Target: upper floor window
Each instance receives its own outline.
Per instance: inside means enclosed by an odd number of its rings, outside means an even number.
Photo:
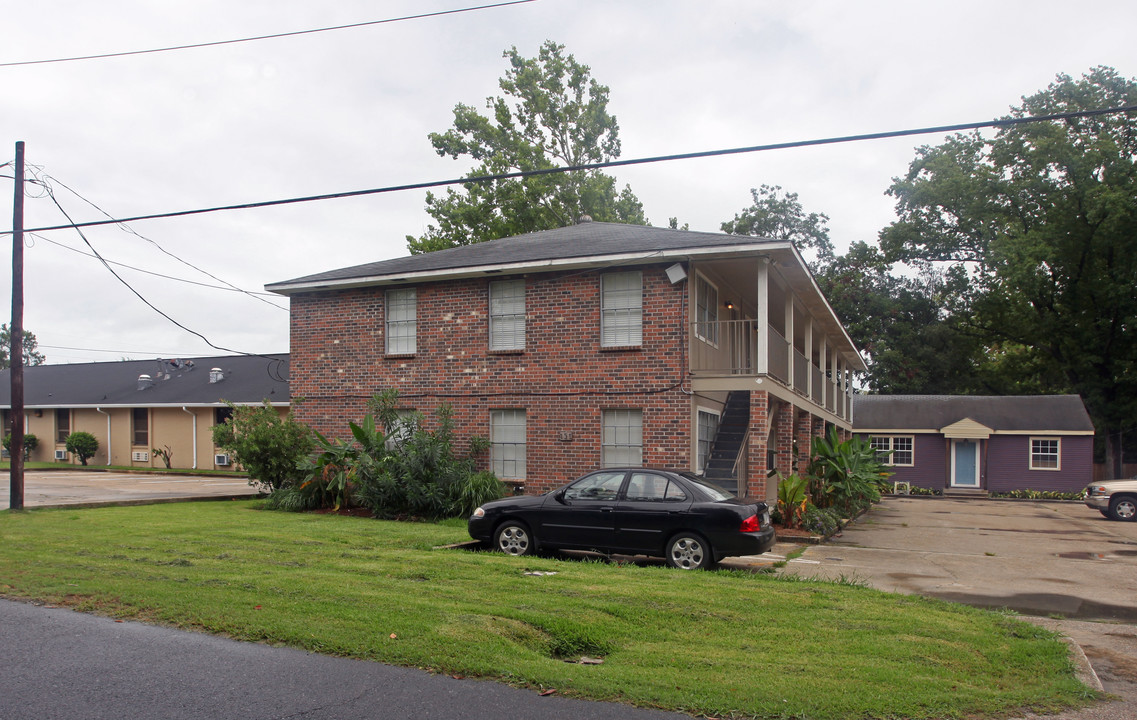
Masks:
[[[601,347],[638,346],[642,344],[642,272],[626,272],[610,273],[601,275]]]
[[[521,350],[525,349],[526,317],[525,279],[490,282],[489,288],[489,310],[490,350]]]
[[[879,461],[884,465],[899,466],[914,466],[914,448],[912,436],[871,436],[870,445],[877,453]]]
[[[66,409],[58,409],[55,411],[56,419],[56,443],[65,443],[70,433],[70,410]]]
[[[1031,438],[1030,470],[1060,470],[1060,438]]]
[[[417,349],[416,337],[417,333],[417,296],[415,287],[404,289],[394,289],[386,291],[386,354],[414,354]]]
[[[602,453],[601,464],[606,467],[637,466],[642,464],[643,435],[642,410],[617,410],[604,410],[602,416]]]
[[[695,290],[696,334],[699,338],[713,345],[717,345],[719,337],[718,293],[716,287],[700,275],[696,274]]]
[[[132,419],[133,445],[149,447],[149,414],[147,408],[132,408]]]

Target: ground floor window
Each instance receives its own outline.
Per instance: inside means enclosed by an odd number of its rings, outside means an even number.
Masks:
[[[148,408],[133,408],[132,413],[133,445],[149,447],[149,427]]]
[[[602,416],[602,466],[608,467],[629,466],[637,466],[642,464],[643,431],[642,410],[604,410]]]
[[[910,436],[872,436],[869,441],[873,449],[877,452],[879,461],[883,464],[893,466],[914,466],[914,438]]]
[[[522,409],[504,409],[491,411],[491,460],[493,472],[501,479],[525,480],[526,476],[526,411]]]
[[[697,458],[697,473],[705,470],[711,446],[717,433],[720,417],[718,413],[708,410],[698,409],[698,425],[697,429],[698,435]]]
[[[66,409],[58,409],[55,411],[56,417],[56,429],[57,435],[56,439],[57,443],[65,443],[70,433],[70,410]]]
[[[1060,438],[1031,438],[1030,470],[1060,470]]]

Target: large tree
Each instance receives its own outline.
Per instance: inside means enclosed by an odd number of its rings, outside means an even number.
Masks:
[[[35,366],[40,365],[45,361],[45,357],[38,351],[38,343],[35,335],[27,330],[23,330],[23,366]],[[4,322],[0,327],[0,369],[6,369],[10,367],[11,349],[12,341],[10,327]]]
[[[834,260],[834,252],[827,225],[829,217],[822,213],[807,213],[798,199],[798,193],[785,192],[781,186],[763,185],[758,188],[751,188],[752,204],[732,219],[721,224],[721,231],[731,234],[755,236],[793,242],[798,249],[808,254],[807,261],[816,274]]]
[[[968,278],[963,321],[1006,361],[1034,378],[1061,378],[1060,390],[1068,389],[1082,395],[1100,432],[1107,438],[1107,463],[1119,460],[1118,436],[1137,427],[1137,223],[1137,116],[1132,112],[1013,125],[992,133],[956,134],[939,146],[920,148],[905,177],[895,179],[888,193],[897,198],[898,220],[881,232],[881,246],[890,261],[931,261],[954,266]],[[1045,90],[1024,99],[1010,114],[1014,118],[1137,105],[1137,83],[1101,66],[1076,80],[1062,74]]]
[[[444,133],[430,133],[430,142],[440,156],[467,157],[478,163],[465,177],[485,176],[606,162],[620,157],[617,119],[608,112],[609,89],[592,79],[589,66],[580,64],[557,43],[546,40],[535,59],[522,57],[516,47],[504,53],[510,66],[498,83],[504,95],[486,98],[488,117],[470,105],[458,104],[454,110],[454,127]],[[597,170],[550,174],[464,184],[461,192],[448,187],[444,197],[427,192],[426,210],[435,220],[422,238],[407,237],[409,250],[415,254],[573,224],[585,214],[598,221],[647,224],[641,203],[627,186],[617,191],[615,179]]]

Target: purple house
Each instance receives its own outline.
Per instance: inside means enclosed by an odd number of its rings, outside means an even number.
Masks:
[[[892,480],[932,490],[1003,492],[1023,490],[1078,492],[1092,481],[1094,427],[1080,398],[1075,395],[1035,396],[979,396],[857,395],[853,401],[853,425],[855,434],[867,438],[880,453],[888,453],[885,462],[893,473]]]

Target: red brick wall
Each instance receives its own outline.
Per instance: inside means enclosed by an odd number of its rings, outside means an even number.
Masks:
[[[690,401],[686,393],[685,283],[671,285],[662,265],[637,268],[643,272],[643,343],[640,348],[600,349],[600,274],[596,271],[531,274],[526,276],[526,350],[520,353],[491,353],[488,349],[488,286],[493,277],[412,285],[417,291],[417,352],[413,357],[384,356],[384,288],[364,288],[291,297],[291,386],[294,410],[301,421],[330,436],[347,436],[347,422],[363,416],[367,399],[384,388],[398,388],[401,406],[431,414],[443,401],[453,404],[460,453],[472,435],[489,436],[489,413],[491,409],[524,408],[527,412],[527,492],[546,490],[600,465],[602,409],[643,408],[645,465],[690,468]]]

